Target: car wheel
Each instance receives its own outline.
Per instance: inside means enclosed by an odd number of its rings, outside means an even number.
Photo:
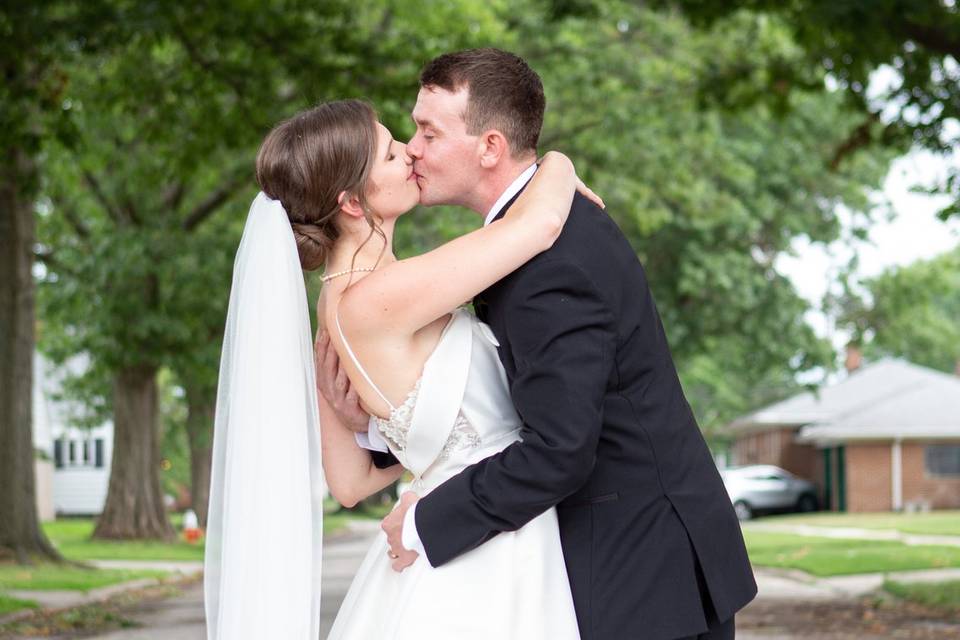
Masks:
[[[737,516],[740,521],[744,521],[752,519],[753,515],[753,510],[747,502],[741,500],[734,503],[734,509]]]
[[[800,496],[797,505],[797,511],[806,513],[816,511],[818,508],[818,502],[816,497],[810,494],[805,494]]]

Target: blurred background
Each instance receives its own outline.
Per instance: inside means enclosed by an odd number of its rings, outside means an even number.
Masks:
[[[743,520],[775,511],[827,511],[822,514],[765,518],[745,528],[755,564],[824,578],[960,567],[960,25],[955,0],[741,1],[499,0],[324,0],[216,1],[50,0],[0,7],[0,487],[0,633],[27,632],[4,618],[45,615],[44,589],[82,592],[131,580],[155,580],[202,558],[218,365],[234,255],[255,185],[252,165],[260,141],[276,122],[320,101],[357,96],[370,101],[398,140],[410,137],[419,68],[439,52],[492,45],[522,55],[544,80],[548,106],[540,150],[559,149],[573,158],[583,179],[602,196],[647,270],[685,389]],[[884,579],[865,592],[923,606],[923,633],[940,633],[960,609],[960,576],[946,573],[933,589]],[[472,211],[421,207],[398,226],[396,246],[401,257],[422,252],[481,224]],[[331,502],[330,532],[389,508],[389,493],[346,513]],[[867,618],[846,612],[850,628],[886,617],[880,604]],[[88,629],[113,625],[102,611],[88,614]],[[824,534],[838,529],[868,532],[840,539]],[[310,297],[319,291],[318,274],[307,274]],[[757,630],[781,613],[754,616]],[[889,615],[893,625],[910,617],[900,608]],[[937,536],[910,547],[902,537]]]

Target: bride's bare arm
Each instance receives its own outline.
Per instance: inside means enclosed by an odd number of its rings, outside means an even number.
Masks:
[[[451,241],[428,253],[394,263],[367,276],[344,294],[339,308],[349,317],[352,330],[361,333],[365,330],[413,333],[452,310],[515,270],[535,256],[551,247],[559,235],[568,215],[576,186],[576,176],[572,162],[562,154],[550,152],[545,157],[533,179],[501,220]]]
[[[353,432],[341,423],[336,413],[326,400],[322,394],[318,394],[318,402],[321,427],[321,439],[322,461],[327,484],[331,494],[341,505],[350,508],[365,498],[390,485],[402,476],[403,468],[400,464],[384,469],[377,469],[369,452],[359,447]],[[324,353],[326,345],[319,341],[315,348],[315,354]]]

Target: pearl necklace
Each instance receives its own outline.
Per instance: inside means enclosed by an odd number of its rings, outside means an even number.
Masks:
[[[324,283],[341,276],[353,273],[360,272],[371,272],[375,270],[374,266],[369,268],[360,268],[350,269],[334,273],[330,275],[326,275],[321,278]]]

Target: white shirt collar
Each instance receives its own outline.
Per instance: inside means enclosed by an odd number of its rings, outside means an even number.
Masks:
[[[490,224],[505,204],[519,192],[532,177],[537,168],[537,164],[534,163],[520,174],[506,189],[492,207],[488,213],[483,226]]]

